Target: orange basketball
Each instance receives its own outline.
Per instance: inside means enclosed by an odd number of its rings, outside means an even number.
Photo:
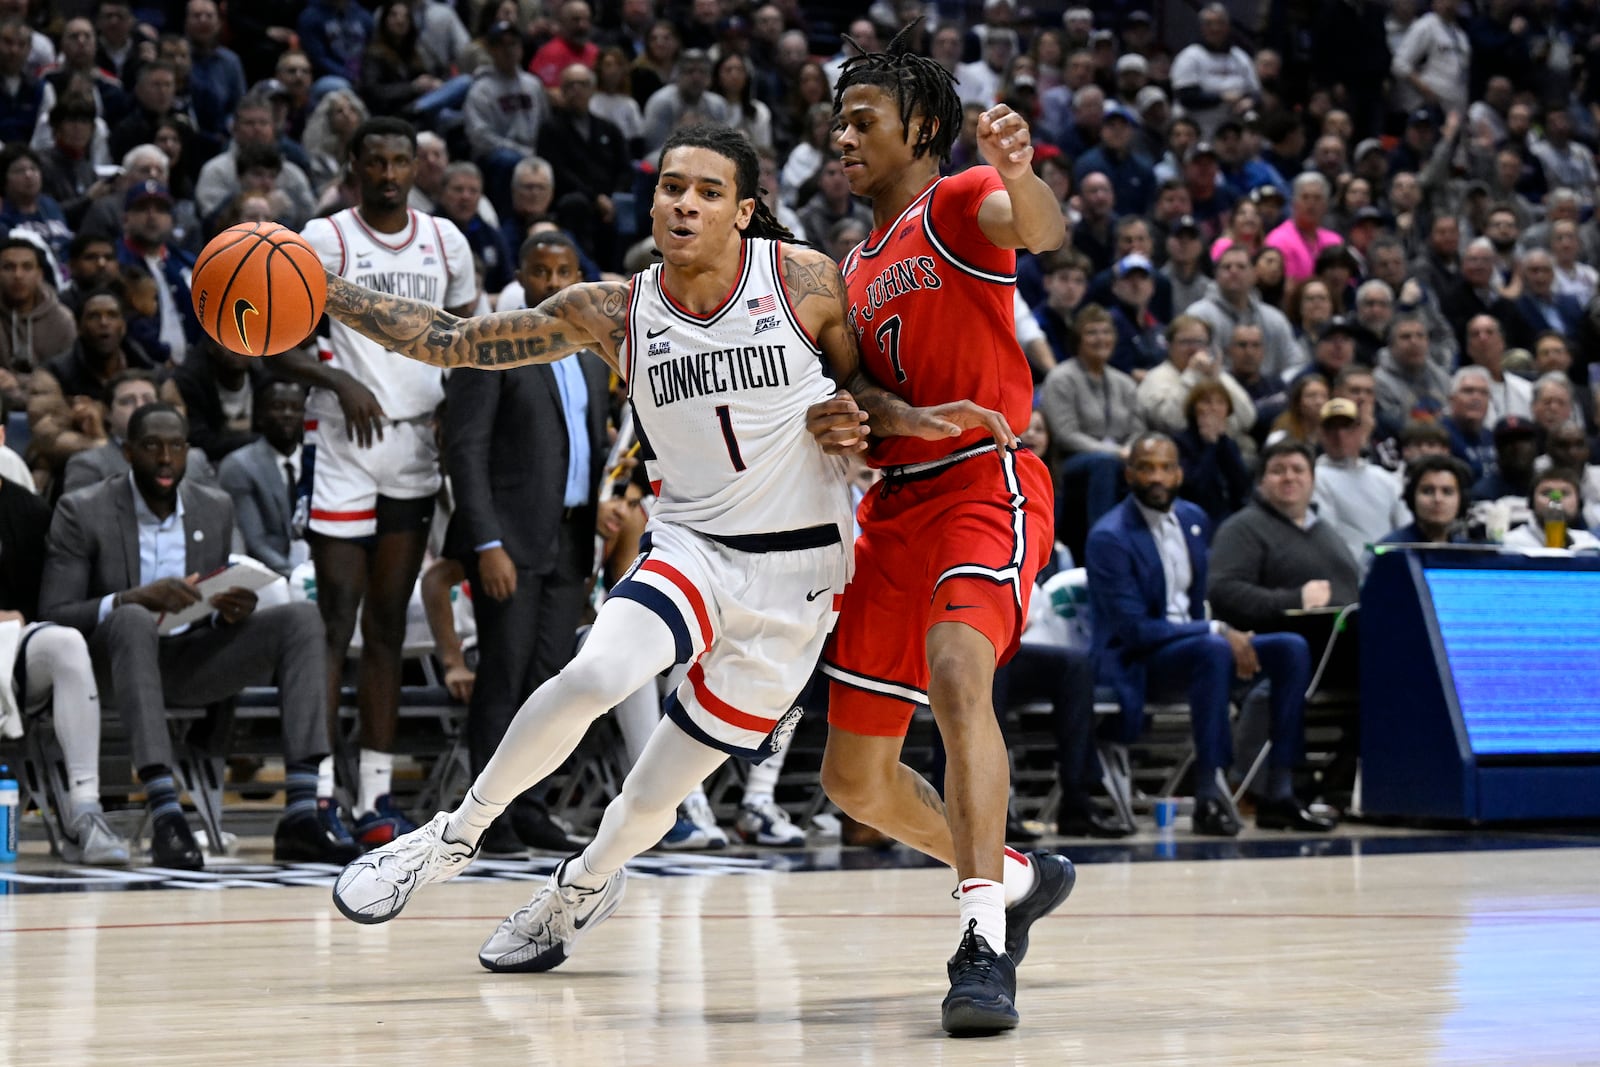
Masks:
[[[192,296],[199,321],[210,336],[230,351],[253,356],[274,355],[303,343],[322,318],[326,297],[326,278],[319,256],[299,234],[275,222],[237,224],[217,235],[202,251],[192,274]]]

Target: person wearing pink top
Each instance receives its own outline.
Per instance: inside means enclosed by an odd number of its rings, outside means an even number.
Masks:
[[[1285,276],[1291,283],[1299,283],[1313,275],[1316,256],[1323,248],[1342,243],[1342,238],[1336,232],[1323,228],[1321,224],[1328,206],[1330,192],[1327,180],[1319,173],[1305,172],[1294,178],[1290,217],[1267,234],[1264,245],[1279,249],[1285,259]]]

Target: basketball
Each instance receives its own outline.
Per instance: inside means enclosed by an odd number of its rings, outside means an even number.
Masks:
[[[230,351],[251,356],[274,355],[301,344],[312,333],[323,313],[326,297],[326,279],[320,257],[299,234],[275,222],[239,223],[219,234],[204,247],[193,271],[191,286],[196,313],[207,334]]]

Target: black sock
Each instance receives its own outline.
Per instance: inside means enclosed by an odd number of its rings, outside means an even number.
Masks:
[[[174,779],[170,768],[164,765],[151,765],[138,770],[138,776],[145,789],[147,800],[147,806],[153,819],[170,813],[182,817],[182,810],[179,802]]]
[[[1269,801],[1294,801],[1293,784],[1293,772],[1291,768],[1278,768],[1274,767],[1269,769],[1267,794]]]
[[[1215,769],[1196,767],[1194,785],[1194,798],[1197,804],[1206,798],[1222,799],[1226,795],[1219,783],[1219,772]]]
[[[286,796],[285,817],[308,815],[315,816],[317,809],[318,759],[286,762]]]

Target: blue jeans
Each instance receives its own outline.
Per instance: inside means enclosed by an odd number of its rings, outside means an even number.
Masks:
[[[1229,710],[1230,695],[1237,679],[1231,645],[1224,635],[1208,634],[1183,638],[1160,647],[1146,658],[1147,692],[1152,700],[1168,700],[1187,692],[1196,751],[1197,777],[1209,779],[1215,771],[1228,769],[1233,764],[1233,746]],[[1311,671],[1309,647],[1303,637],[1288,632],[1256,635],[1250,640],[1260,662],[1261,674],[1271,683],[1269,700],[1272,767],[1284,769],[1298,765],[1303,749],[1303,714],[1305,694]]]
[[[418,97],[411,105],[414,112],[420,115],[427,115],[450,108],[459,110],[464,102],[473,81],[473,76],[469,74],[455,76],[444,82],[439,88]]]
[[[1081,497],[1085,518],[1085,530],[1091,529],[1098,520],[1115,506],[1123,494],[1124,488],[1123,476],[1124,462],[1117,453],[1085,452],[1070,456],[1061,466],[1062,492],[1057,509],[1065,509],[1073,495],[1070,491],[1081,486]],[[1058,526],[1064,526],[1063,514],[1058,514]]]

